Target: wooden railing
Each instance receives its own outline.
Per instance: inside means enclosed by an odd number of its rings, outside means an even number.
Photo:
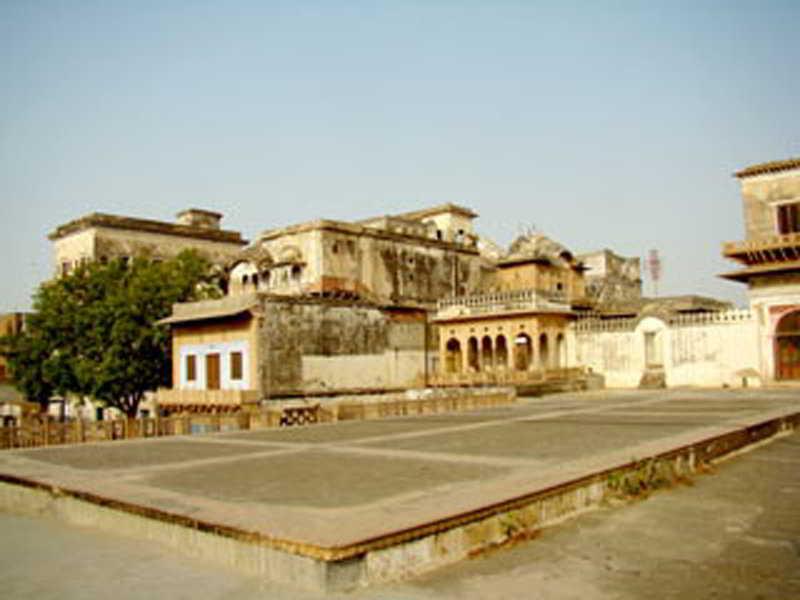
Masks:
[[[792,233],[788,234],[784,234],[760,237],[752,239],[739,241],[729,241],[723,243],[723,254],[727,256],[733,256],[749,252],[765,251],[787,247],[796,248],[800,246],[800,233]]]

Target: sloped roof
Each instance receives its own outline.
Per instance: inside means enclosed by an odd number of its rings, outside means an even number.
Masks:
[[[218,299],[187,303],[173,304],[173,312],[171,316],[156,322],[160,324],[171,324],[225,318],[247,313],[258,307],[259,303],[257,294],[252,293],[225,297]]]
[[[795,169],[800,169],[800,158],[791,158],[789,159],[772,161],[749,166],[735,173],[734,176],[738,178],[744,178],[763,174],[772,173]]]

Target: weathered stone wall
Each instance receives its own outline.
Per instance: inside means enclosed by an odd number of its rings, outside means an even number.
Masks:
[[[106,260],[124,257],[135,257],[167,259],[177,256],[181,251],[193,249],[213,263],[223,266],[242,249],[240,244],[150,232],[96,227],[92,227],[69,234],[54,240],[54,262],[57,274],[62,274],[64,264],[70,270],[83,261]]]
[[[348,305],[319,299],[301,298],[265,298],[259,336],[261,391],[267,396],[310,391],[349,389],[387,388],[420,385],[425,373],[425,315],[399,315],[370,306]]]
[[[526,263],[500,268],[494,276],[494,286],[497,290],[504,291],[527,289],[539,290],[563,296],[568,301],[585,297],[584,279],[582,274],[565,265],[547,265],[535,263]]]
[[[124,256],[135,257],[160,258],[164,259],[176,256],[182,251],[191,249],[196,251],[214,264],[223,265],[232,259],[241,249],[241,244],[169,235],[150,232],[144,232],[97,228],[95,234],[94,259],[111,258]]]
[[[340,222],[319,221],[265,233],[257,245],[270,256],[271,266],[261,268],[258,289],[265,292],[298,295],[309,294],[350,297],[383,304],[433,304],[441,297],[470,293],[479,289],[484,275],[484,263],[475,248],[467,243],[451,243],[407,232],[389,231]],[[300,277],[291,278],[290,270],[300,264]],[[232,293],[239,292],[238,281],[233,281]],[[270,271],[268,278],[265,269]]]
[[[746,238],[750,240],[762,237],[777,235],[775,210],[775,206],[779,203],[792,200],[800,201],[800,170],[792,170],[754,176],[741,179]]]
[[[579,259],[588,268],[584,275],[587,296],[602,304],[634,300],[641,298],[641,276],[640,259],[636,257],[625,257],[617,255],[608,250],[602,250],[597,252],[580,255]]]

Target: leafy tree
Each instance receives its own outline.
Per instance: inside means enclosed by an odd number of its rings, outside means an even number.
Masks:
[[[174,259],[162,262],[136,259],[129,263],[114,259],[109,264],[91,263],[82,265],[69,275],[42,284],[34,297],[34,313],[29,317],[25,331],[5,342],[11,373],[21,391],[37,402],[44,403],[52,394],[89,396],[103,405],[116,408],[133,418],[145,393],[168,383],[170,370],[169,331],[154,322],[169,315],[173,303],[217,296],[220,289],[215,285],[209,263],[192,252],[184,252]]]

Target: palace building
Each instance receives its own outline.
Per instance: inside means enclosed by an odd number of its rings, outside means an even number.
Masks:
[[[778,380],[800,379],[800,158],[751,165],[734,174],[741,184],[745,230],[745,240],[724,243],[723,255],[739,263],[739,269],[723,274],[725,278],[746,284],[751,308],[758,325],[759,368],[767,378]]]

